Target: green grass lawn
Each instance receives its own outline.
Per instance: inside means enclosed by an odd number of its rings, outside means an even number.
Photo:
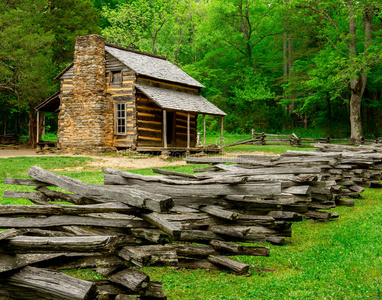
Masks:
[[[245,145],[240,145],[229,147],[223,149],[223,153],[229,153],[238,151],[249,152],[257,151],[268,152],[272,152],[278,154],[284,153],[286,150],[290,150],[311,151],[315,149],[310,146],[294,147],[287,145],[249,145],[243,144]],[[236,134],[237,135],[230,134],[226,134],[223,138],[223,145],[227,145],[236,142],[250,137],[249,133],[246,135],[242,135]],[[206,145],[212,144],[216,144],[220,146],[220,136],[206,136]]]
[[[285,246],[266,245],[271,248],[271,257],[238,257],[236,258],[253,266],[250,277],[237,276],[228,271],[178,270],[167,268],[144,268],[153,280],[163,281],[165,291],[170,299],[363,299],[382,299],[382,190],[365,189],[364,199],[356,200],[356,207],[339,207],[335,209],[340,215],[339,219],[329,222],[321,222],[305,221],[293,224],[291,243]],[[14,158],[0,159],[0,181],[3,182],[5,176],[27,178],[27,170],[35,164],[48,169],[58,169],[86,164],[90,159],[79,157],[34,157],[32,158]],[[86,182],[102,183],[103,173],[90,171],[76,171],[64,172],[58,172]],[[0,204],[22,204],[30,201],[2,198],[3,190],[33,190],[33,187],[20,187],[0,183]],[[72,272],[70,273],[83,278],[100,278],[93,272]],[[184,172],[191,172],[193,168],[202,166],[187,165],[179,167],[166,168]],[[133,170],[142,174],[153,174],[150,169]],[[266,268],[274,270],[273,272],[259,272],[254,268]]]

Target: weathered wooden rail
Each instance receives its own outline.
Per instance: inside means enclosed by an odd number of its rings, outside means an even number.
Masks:
[[[155,266],[168,266],[205,269],[229,269],[240,275],[248,273],[250,266],[230,258],[238,255],[269,256],[269,247],[243,246],[241,242],[284,244],[292,233],[291,222],[304,219],[329,220],[337,218],[339,214],[327,210],[340,205],[353,206],[365,187],[380,187],[382,176],[382,148],[377,145],[357,147],[317,144],[317,152],[289,151],[278,157],[242,155],[236,158],[187,158],[188,163],[210,163],[210,168],[195,169],[193,174],[154,169],[158,176],[144,176],[113,169],[104,169],[105,185],[86,184],[68,177],[57,175],[37,167],[32,167],[28,173],[32,179],[20,179],[6,178],[5,183],[12,184],[35,186],[35,192],[5,192],[4,197],[29,199],[37,205],[0,205],[0,228],[8,229],[0,232],[0,296],[19,299],[51,298],[56,299],[127,299],[128,295],[135,295],[142,299],[166,299],[161,283],[151,281],[148,275],[132,267]],[[59,273],[61,269],[91,268],[107,279],[93,282],[84,281]],[[60,187],[71,193],[56,192],[51,186]],[[49,282],[48,277],[57,278],[57,282]],[[224,162],[235,163],[228,166]]]
[[[18,145],[19,143],[19,136],[14,134],[7,134],[5,135],[0,135],[0,145]]]
[[[355,143],[349,139],[343,138],[334,138],[330,137],[320,138],[305,138],[298,136],[294,133],[290,134],[272,134],[261,132],[263,133],[257,133],[253,131],[250,137],[241,140],[236,142],[225,145],[224,148],[240,145],[246,144],[255,145],[288,145],[298,147],[307,146],[313,143],[337,144],[348,145],[354,145]],[[366,139],[362,137],[357,143],[363,145],[377,143],[382,143],[382,138],[372,139]]]

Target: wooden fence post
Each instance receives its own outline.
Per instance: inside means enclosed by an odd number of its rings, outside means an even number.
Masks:
[[[164,148],[167,148],[167,121],[166,110],[163,110],[163,144]]]
[[[206,116],[204,113],[203,118],[203,146],[205,149],[206,145]]]
[[[224,118],[222,115],[221,120],[221,130],[220,145],[221,150],[223,147],[223,128],[224,122]]]
[[[191,148],[190,147],[190,113],[188,113],[187,116],[187,149]]]

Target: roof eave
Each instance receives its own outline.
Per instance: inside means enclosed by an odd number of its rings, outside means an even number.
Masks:
[[[39,110],[52,100],[56,98],[60,94],[60,90],[58,91],[48,98],[36,106],[34,109],[38,111]]]
[[[61,78],[60,77],[74,65],[74,62],[70,62],[72,63],[69,65],[60,73],[53,79],[57,80]]]
[[[165,79],[153,76],[146,75],[144,74],[140,74],[136,72],[137,77],[142,76],[140,77],[150,78],[162,81],[162,82],[166,82],[168,83],[181,85],[193,88],[206,88],[206,87],[199,83],[199,85],[193,85],[177,81],[165,80]]]

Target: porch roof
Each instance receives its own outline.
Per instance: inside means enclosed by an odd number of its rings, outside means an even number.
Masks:
[[[60,101],[59,97],[60,91],[57,91],[57,92],[35,107],[35,110],[40,111],[50,112],[54,112],[58,111],[60,105]]]
[[[221,110],[202,96],[178,91],[162,88],[139,84],[135,84],[136,88],[139,90],[161,107],[161,108],[171,110],[189,112],[201,114],[215,115],[222,116],[226,116],[226,113]]]

